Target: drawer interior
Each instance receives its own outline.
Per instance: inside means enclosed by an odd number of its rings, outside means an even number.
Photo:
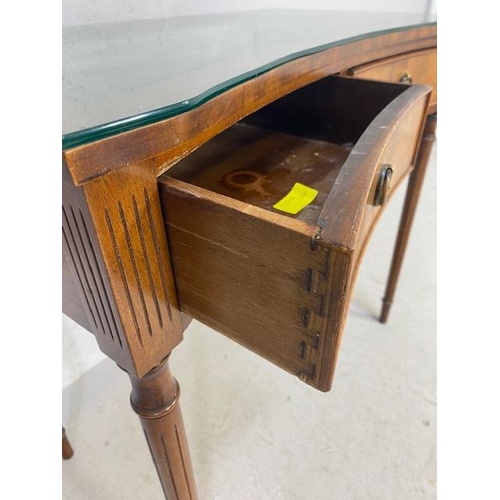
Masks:
[[[331,76],[298,90],[257,111],[204,144],[159,177],[159,190],[181,311],[206,324],[320,390],[329,391],[347,313],[352,280],[363,243],[382,210],[371,202],[381,166],[386,163],[394,165],[394,176],[401,178],[407,173],[414,154],[427,102],[428,89]],[[295,215],[273,207],[292,190],[296,182],[318,191],[317,197]]]
[[[165,175],[255,206],[312,224],[316,223],[319,214],[343,164],[359,138],[378,113],[406,89],[404,85],[373,82],[332,76],[325,78],[292,93],[259,110],[212,139],[167,171]],[[272,207],[289,192],[297,181],[318,191],[317,198],[296,215],[280,211]]]

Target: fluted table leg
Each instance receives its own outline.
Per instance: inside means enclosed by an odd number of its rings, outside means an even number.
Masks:
[[[165,495],[168,500],[193,500],[197,499],[196,489],[192,467],[179,401],[180,390],[178,382],[172,375],[169,368],[167,359],[163,363],[141,378],[130,375],[132,384],[131,405],[140,418],[143,429],[164,490]]]

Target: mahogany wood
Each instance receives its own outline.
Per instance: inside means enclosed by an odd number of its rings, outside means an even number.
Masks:
[[[133,370],[133,362],[127,344],[124,326],[118,313],[109,281],[109,276],[97,240],[97,236],[84,194],[83,189],[72,185],[64,164],[63,171],[62,198],[63,258],[73,282],[73,287],[67,287],[68,277],[67,271],[63,282],[65,286],[63,296],[63,312],[67,313],[73,318],[94,334],[101,350],[109,356],[120,366],[126,370]],[[82,311],[79,312],[75,306],[75,290],[79,298]],[[80,322],[82,312],[88,320],[84,323]]]
[[[384,155],[397,141],[404,145],[403,177],[410,169],[408,161],[417,142],[418,115],[427,104],[422,90],[412,88],[400,96],[401,113],[390,109],[387,120],[365,137],[365,149],[357,160],[352,155],[349,165],[363,173],[360,187],[344,168],[337,173],[315,224],[297,220],[212,193],[208,198],[202,188],[173,179],[167,190],[179,200],[164,203],[162,215],[156,178],[216,135],[265,106],[294,91],[333,74],[375,61],[436,47],[436,26],[426,26],[374,36],[291,61],[217,96],[196,109],[149,126],[63,151],[63,311],[95,334],[101,349],[131,375],[133,405],[140,416],[167,498],[196,499],[196,491],[178,401],[178,387],[164,360],[182,339],[182,332],[190,319],[180,314],[177,295],[211,307],[210,317],[195,313],[208,322],[218,315],[230,324],[232,338],[267,356],[272,351],[272,361],[322,390],[329,390],[352,282],[364,247],[381,209],[373,213],[370,203]],[[170,246],[196,244],[234,281],[247,281],[254,290],[251,305],[240,298],[238,306],[244,317],[253,311],[253,340],[245,323],[227,308],[229,294],[239,291],[213,277],[215,289],[192,281],[203,277],[198,269],[200,256],[185,245],[185,255],[175,264],[175,284],[164,222],[174,215],[176,206],[190,211],[199,218],[214,222],[205,239],[200,220],[178,213],[180,222],[196,226],[197,237],[169,223]],[[342,203],[342,187],[358,190],[360,200]],[[252,245],[252,266],[247,264],[247,242],[256,238],[263,246]],[[435,67],[421,83],[435,83]],[[213,244],[218,237],[229,238],[229,245]],[[371,160],[371,169],[363,167],[362,156]],[[409,130],[414,140],[410,141],[401,138]],[[188,305],[183,312],[194,315],[194,308]],[[280,326],[275,315],[288,319]],[[275,308],[265,310],[264,299]],[[224,325],[213,324],[218,329],[229,332]],[[283,334],[272,337],[279,326]],[[187,266],[189,257],[197,265]],[[268,271],[276,263],[277,273]]]
[[[62,427],[62,459],[66,460],[71,459],[74,453],[73,449],[66,435],[66,432],[64,427]]]
[[[348,70],[347,74],[359,78],[363,78],[391,82],[403,82],[411,84],[424,84],[433,86],[429,106],[429,113],[435,113],[437,109],[437,48],[432,48],[398,55],[362,65]]]
[[[313,140],[242,124],[236,124],[197,150],[167,172],[167,176],[174,177],[212,192],[236,199],[254,206],[279,213],[271,207],[286,195],[295,182],[301,182],[319,191],[315,200],[293,218],[314,224],[328,194],[342,165],[349,154],[350,147],[318,140]],[[204,168],[208,163],[211,168]]]
[[[88,331],[92,332],[94,328],[88,318],[84,308],[81,296],[78,290],[66,256],[63,250],[62,257],[62,287],[64,291],[62,298],[62,309],[66,315]],[[192,318],[183,312],[181,312],[181,317],[182,331],[184,332],[191,322]]]
[[[78,185],[117,169],[124,168],[133,163],[145,161],[159,175],[199,146],[238,121],[264,106],[291,92],[325,77],[358,65],[399,54],[436,46],[437,26],[423,26],[399,32],[388,33],[349,43],[291,61],[227,91],[191,111],[148,126],[85,145],[65,150],[64,155],[74,183]]]
[[[169,370],[168,358],[163,363],[141,378],[130,375],[132,385],[131,404],[140,419],[148,445],[156,466],[166,498],[170,500],[197,500],[197,494],[188,446],[179,402],[180,390],[179,385]]]
[[[353,282],[363,249],[381,210],[373,205],[375,187],[381,167],[388,162],[395,168],[394,185],[398,186],[412,168],[431,89],[391,85],[340,78],[330,78],[313,85],[312,94],[321,96],[321,90],[339,89],[341,109],[339,114],[326,96],[310,102],[306,113],[294,113],[294,108],[300,110],[310,89],[298,91],[296,104],[292,93],[247,121],[274,129],[266,130],[243,125],[218,136],[160,177],[161,194],[181,309],[324,392],[330,389]],[[291,216],[271,208],[297,181],[316,187],[320,193],[305,215]],[[328,165],[327,154],[337,152],[329,142],[341,138],[349,143],[351,152],[344,150],[339,159]],[[252,190],[233,188],[239,176],[244,176],[242,186],[254,185]],[[284,129],[299,133],[302,137],[274,132]],[[252,176],[260,176],[258,189]],[[351,101],[356,112],[348,113]],[[330,118],[322,121],[323,114]]]
[[[125,326],[124,333],[134,368],[126,370],[141,377],[160,363],[182,339],[182,330],[180,314],[177,303],[165,234],[162,228],[162,217],[154,173],[144,165],[131,165],[125,168],[87,183],[82,186],[97,233],[97,238],[107,270],[116,305],[122,322]]]
[[[178,391],[173,395],[174,384],[164,360],[182,339],[182,318],[178,308],[154,172],[134,165],[89,182],[82,186],[73,186],[63,163],[63,240],[65,256],[84,310],[88,319],[87,325],[95,335],[101,349],[130,375],[134,389],[133,395],[134,407],[141,417],[150,449],[166,494],[180,500],[196,498],[196,490],[178,400]]]
[[[400,223],[388,280],[384,297],[380,320],[383,324],[387,321],[394,296],[402,264],[409,238],[412,224],[415,214],[429,158],[435,138],[435,133],[437,122],[437,114],[427,116],[421,145],[415,168],[410,178]]]
[[[63,249],[62,256],[62,288],[64,292],[62,295],[62,309],[66,315],[72,319],[81,326],[91,333],[93,328],[84,309],[82,299],[70,269],[67,257]]]

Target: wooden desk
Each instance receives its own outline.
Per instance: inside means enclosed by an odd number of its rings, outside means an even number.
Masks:
[[[417,16],[360,13],[267,11],[250,13],[69,28],[64,32],[65,58],[63,164],[63,311],[95,335],[101,349],[131,376],[133,409],[139,415],[167,498],[195,499],[196,491],[179,404],[179,389],[167,366],[170,353],[180,342],[190,314],[322,391],[330,389],[356,273],[372,231],[394,189],[410,174],[410,181],[381,318],[385,322],[392,301],[433,138],[437,105],[436,76],[436,25]],[[258,158],[266,147],[248,147],[262,140],[290,160],[298,146],[316,161],[311,168],[317,173],[339,147],[345,154],[330,173],[306,181],[318,190],[317,198],[295,217],[263,203],[277,202],[292,185],[268,187],[275,170],[256,171],[247,163],[243,180],[240,165],[216,175],[244,184],[259,178],[266,183],[265,197],[249,200],[236,193],[218,192],[218,178],[209,178],[217,165],[227,165],[226,152],[245,147],[245,153],[231,159]],[[304,169],[295,161],[290,179],[301,182]],[[223,297],[212,292],[230,283],[235,286]],[[397,84],[374,82],[370,79],[401,82]],[[244,315],[241,304],[250,304]]]

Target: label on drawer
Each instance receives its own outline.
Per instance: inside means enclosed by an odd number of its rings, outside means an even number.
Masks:
[[[276,203],[272,208],[291,214],[297,214],[317,197],[318,191],[300,183],[295,183],[295,184],[286,196]]]

